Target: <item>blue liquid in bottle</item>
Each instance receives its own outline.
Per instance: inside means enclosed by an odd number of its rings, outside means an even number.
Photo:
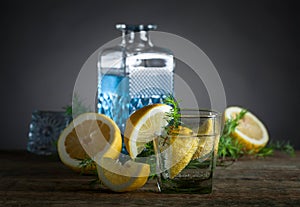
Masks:
[[[173,94],[173,79],[174,59],[172,53],[166,49],[153,46],[149,38],[148,33],[149,28],[154,25],[146,26],[123,25],[121,28],[123,32],[123,40],[121,44],[115,47],[106,49],[99,55],[98,70],[98,113],[104,114],[114,120],[119,127],[122,134],[124,133],[126,121],[133,112],[145,106],[156,103],[162,103],[167,94]],[[122,153],[127,153],[123,143]],[[130,35],[125,36],[126,33]]]

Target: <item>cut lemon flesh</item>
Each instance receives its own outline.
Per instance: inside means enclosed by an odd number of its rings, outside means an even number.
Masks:
[[[97,170],[99,178],[105,186],[112,190],[116,192],[122,192],[131,191],[135,190],[144,186],[148,179],[150,172],[150,167],[148,164],[133,162],[135,161],[130,160],[126,162],[122,165],[118,160],[110,158],[104,157],[100,160],[100,165],[97,165]]]
[[[161,153],[163,153],[164,154],[166,163],[166,167],[169,168],[170,166],[169,175],[171,179],[172,179],[182,171],[188,164],[191,160],[194,154],[198,148],[199,140],[196,136],[193,136],[194,132],[190,129],[185,127],[179,126],[178,129],[172,130],[170,134],[169,145],[166,149],[166,151]]]
[[[269,139],[268,133],[266,128],[264,125],[255,115],[248,111],[242,119],[240,120],[238,125],[232,135],[235,138],[241,143],[243,144],[246,150],[255,150],[255,151],[265,146],[267,143]],[[230,107],[225,110],[225,120],[232,119],[234,119],[243,109],[239,107],[233,107],[235,106],[231,107]]]
[[[58,140],[58,153],[60,158],[63,163],[71,168],[76,171],[81,171],[79,165],[82,160],[90,157],[92,158],[105,156],[113,158],[117,158],[121,152],[122,142],[121,134],[119,129],[115,123],[109,118],[107,116],[96,113],[85,113],[80,115],[70,123],[68,127],[65,128],[61,134]]]
[[[211,152],[213,148],[214,140],[214,128],[213,124],[214,124],[212,119],[207,119],[200,127],[198,131],[199,141],[198,147],[192,158],[193,160],[196,159],[203,158]]]
[[[126,148],[131,158],[135,159],[134,158],[143,151],[145,144],[149,142],[154,140],[157,136],[161,135],[162,132],[167,124],[167,121],[165,120],[166,112],[170,112],[171,108],[170,106],[163,104],[152,104],[154,105],[149,105],[142,108],[134,112],[128,119],[126,123],[126,128],[124,134],[124,139]]]

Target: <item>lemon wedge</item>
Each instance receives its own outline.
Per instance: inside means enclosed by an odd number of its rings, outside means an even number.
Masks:
[[[81,172],[79,165],[81,160],[91,157],[92,158],[105,156],[113,158],[117,158],[121,152],[122,142],[121,134],[119,129],[113,120],[106,116],[96,113],[85,113],[80,115],[69,124],[63,131],[60,135],[57,146],[58,148],[58,153],[61,160],[65,165],[76,171]],[[94,169],[86,169],[87,171]]]
[[[240,120],[238,125],[232,135],[235,138],[241,143],[243,144],[246,150],[252,150],[256,151],[263,147],[268,143],[269,137],[268,132],[264,124],[252,113],[248,111],[242,119]],[[226,109],[224,114],[225,118],[225,120],[232,119],[233,119],[241,112],[242,108],[235,106],[233,106]]]
[[[198,134],[199,138],[199,142],[198,147],[192,158],[192,160],[202,158],[204,158],[212,151],[214,142],[214,136],[211,135],[214,135],[213,128],[213,121],[212,119],[208,119],[199,127]]]
[[[170,167],[169,171],[169,175],[171,179],[172,179],[180,173],[188,164],[191,160],[194,154],[198,148],[199,140],[197,137],[193,136],[194,132],[190,129],[186,127],[180,126],[176,129],[174,129],[170,131],[169,140],[167,144],[168,145],[165,150],[161,152],[165,158],[165,165],[168,169]]]
[[[135,162],[131,160],[129,160],[122,165],[122,163],[115,159],[110,158],[106,157],[102,157],[100,161],[100,165],[97,165],[97,170],[99,178],[105,186],[112,190],[116,192],[121,192],[132,191],[140,188],[145,185],[148,179],[150,172],[150,167],[148,164]]]
[[[136,158],[138,154],[139,154],[143,151],[145,144],[149,142],[154,140],[157,136],[161,135],[162,132],[167,124],[165,117],[167,112],[171,110],[170,106],[163,104],[152,104],[154,105],[149,105],[142,108],[134,112],[128,119],[126,123],[126,126],[124,134],[124,140],[126,148],[131,158]]]

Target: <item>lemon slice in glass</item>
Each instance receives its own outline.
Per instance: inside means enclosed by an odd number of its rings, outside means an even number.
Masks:
[[[165,165],[167,166],[171,166],[169,171],[170,175],[169,175],[172,180],[176,175],[177,175],[188,165],[192,158],[198,148],[199,140],[197,137],[193,136],[194,132],[190,129],[186,127],[180,126],[176,129],[172,130],[169,137],[170,139],[170,144],[166,150],[165,155],[165,160],[170,163]]]
[[[210,135],[213,135],[213,120],[211,119],[207,119],[200,127],[198,131],[199,141],[198,147],[192,158],[193,160],[195,159],[204,158],[210,153],[213,148],[214,141],[214,137]]]

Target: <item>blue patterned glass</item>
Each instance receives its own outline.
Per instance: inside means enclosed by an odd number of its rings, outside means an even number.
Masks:
[[[53,154],[57,152],[56,144],[60,134],[66,127],[70,121],[70,117],[65,114],[65,112],[55,111],[43,111],[36,110],[32,114],[31,122],[29,128],[27,150],[33,153],[41,155],[49,155]]]

